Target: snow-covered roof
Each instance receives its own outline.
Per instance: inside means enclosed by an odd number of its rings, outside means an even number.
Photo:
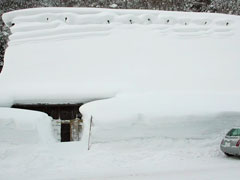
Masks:
[[[239,49],[240,29],[240,17],[230,15],[202,13],[167,12],[161,11],[75,8],[38,8],[10,12],[3,15],[3,20],[11,29],[9,45],[5,54],[5,64],[0,79],[0,106],[7,106],[17,103],[31,104],[36,103],[67,103],[84,102],[96,99],[108,98],[124,92],[175,92],[228,93],[239,94],[240,88],[239,79],[240,53]]]

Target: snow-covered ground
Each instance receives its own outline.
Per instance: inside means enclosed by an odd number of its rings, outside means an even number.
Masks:
[[[139,130],[144,135],[121,140],[109,140],[98,142],[92,141],[91,147],[89,151],[86,150],[81,142],[28,144],[14,144],[9,141],[4,143],[5,146],[0,142],[1,149],[0,154],[0,179],[9,180],[17,179],[22,180],[38,179],[51,180],[58,179],[62,180],[67,179],[75,180],[82,179],[86,180],[103,179],[134,179],[194,179],[198,180],[209,179],[218,179],[237,178],[239,175],[239,158],[228,158],[220,151],[219,146],[223,136],[230,127],[240,125],[240,113],[224,113],[208,116],[194,116],[182,119],[176,118],[173,122],[160,121],[151,123],[151,127],[140,126],[142,125],[132,126],[132,131]],[[115,132],[120,137],[126,132],[124,130]],[[152,136],[143,136],[152,132],[159,132]],[[102,135],[93,131],[93,140],[95,135]],[[110,133],[109,136],[114,135]]]
[[[37,146],[11,147],[5,153],[1,152],[1,158],[0,165],[1,169],[0,174],[1,179],[10,180],[17,179],[21,180],[40,179],[46,179],[50,180],[55,179],[77,179],[150,179],[200,179],[216,179],[237,178],[239,174],[239,159],[235,158],[228,158],[219,152],[219,141],[189,140],[163,140],[159,138],[150,140],[138,140],[126,142],[121,142],[106,144],[95,144],[89,152],[81,152],[80,148],[77,143],[60,143],[50,146]],[[218,144],[211,144],[214,142]]]
[[[5,56],[5,64],[0,79],[0,106],[10,106],[17,103],[24,104],[48,103],[52,104],[85,103],[80,109],[84,122],[83,138],[80,142],[59,143],[16,143],[15,138],[8,138],[8,133],[15,134],[20,126],[12,126],[11,122],[30,128],[34,142],[41,136],[52,138],[48,123],[51,119],[42,113],[5,110],[0,111],[0,118],[2,138],[0,142],[0,180],[61,179],[85,180],[106,179],[211,179],[239,178],[239,158],[226,158],[218,148],[224,135],[231,127],[240,125],[240,96],[239,49],[240,23],[238,16],[214,14],[131,10],[116,10],[77,8],[39,8],[8,13],[3,16],[5,23],[11,26],[12,35]],[[91,117],[92,121],[90,150],[87,151]],[[45,119],[46,124],[38,127],[39,117]],[[22,113],[35,117],[26,119]]]

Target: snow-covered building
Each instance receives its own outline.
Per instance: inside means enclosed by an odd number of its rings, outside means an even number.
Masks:
[[[74,122],[79,123],[82,115],[85,121],[91,116],[97,120],[128,120],[135,116],[142,120],[146,114],[163,115],[167,116],[175,113],[184,114],[192,114],[202,112],[238,111],[240,103],[240,74],[239,70],[240,62],[239,40],[240,36],[240,17],[230,15],[202,13],[166,12],[161,11],[137,10],[96,9],[82,8],[39,8],[14,11],[3,15],[3,20],[11,29],[8,46],[5,55],[4,67],[0,77],[0,106],[37,110],[47,113],[55,119],[68,124],[62,123],[62,140],[67,141],[74,138],[70,132]],[[81,114],[78,110],[81,105]]]

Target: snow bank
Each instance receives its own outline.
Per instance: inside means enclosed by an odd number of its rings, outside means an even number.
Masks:
[[[51,118],[45,114],[40,112],[25,110],[6,108],[0,108],[0,144],[20,144],[18,145],[27,144],[34,144],[51,143],[55,142],[54,138],[52,134],[51,122]]]
[[[214,130],[219,127],[219,123],[224,124],[221,120],[231,123],[228,125],[221,125],[222,130],[228,130],[230,124],[232,125],[231,116],[236,116],[235,121],[235,125],[239,125],[240,121],[238,120],[240,111],[239,108],[240,104],[239,95],[236,96],[232,94],[198,94],[176,93],[148,93],[146,94],[127,94],[118,96],[108,100],[102,100],[85,104],[79,109],[83,115],[86,130],[84,138],[88,137],[89,131],[89,119],[92,117],[93,122],[91,140],[92,143],[101,142],[109,142],[118,140],[128,140],[134,138],[151,138],[156,137],[161,138],[165,137],[174,138],[204,138],[204,135],[210,135],[209,133],[215,132]],[[199,125],[203,127],[195,127]],[[232,115],[227,117],[226,115]],[[208,130],[206,134],[204,132]]]
[[[238,94],[240,89],[239,80],[240,52],[238,48],[240,28],[239,17],[235,16],[218,14],[171,12],[139,10],[124,10],[77,8],[37,8],[10,12],[3,15],[4,22],[11,27],[12,33],[5,56],[5,64],[0,79],[0,93],[5,95],[0,97],[0,106],[17,103],[54,103],[65,103],[88,102],[93,100],[110,98],[122,93],[155,91],[160,93],[171,91],[175,92],[234,93]],[[1,97],[7,97],[3,102]]]

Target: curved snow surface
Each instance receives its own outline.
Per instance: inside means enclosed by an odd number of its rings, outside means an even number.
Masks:
[[[108,9],[70,8],[41,8],[37,9],[21,10],[4,14],[3,18],[6,24],[10,26],[13,33],[10,37],[10,44],[33,41],[33,40],[40,41],[38,40],[54,39],[58,40],[61,39],[77,37],[84,37],[87,35],[100,35],[100,36],[109,34],[116,28],[123,26],[130,28],[128,25],[132,25],[139,28],[143,26],[160,33],[175,35],[182,37],[199,37],[213,35],[214,37],[223,36],[230,36],[236,34],[235,27],[239,18],[234,16],[219,15],[213,14],[173,12],[152,11],[146,10],[112,10]]]
[[[235,16],[219,14],[172,12],[141,10],[121,10],[78,8],[37,8],[10,12],[3,15],[4,22],[11,27],[12,34],[10,37],[9,46],[6,51],[4,68],[0,77],[1,93],[5,95],[0,100],[1,107],[16,103],[62,103],[87,102],[92,100],[112,97],[118,94],[130,92],[145,92],[154,91],[160,94],[164,92],[178,92],[221,93],[238,94],[240,90],[239,79],[240,53],[239,49],[240,25],[239,17]]]
[[[4,108],[0,108],[0,142],[1,150],[3,150],[4,146],[15,145],[38,144],[42,144],[51,143],[55,142],[54,138],[52,134],[51,122],[51,118],[47,115],[43,113],[35,111],[24,110],[20,109]]]

